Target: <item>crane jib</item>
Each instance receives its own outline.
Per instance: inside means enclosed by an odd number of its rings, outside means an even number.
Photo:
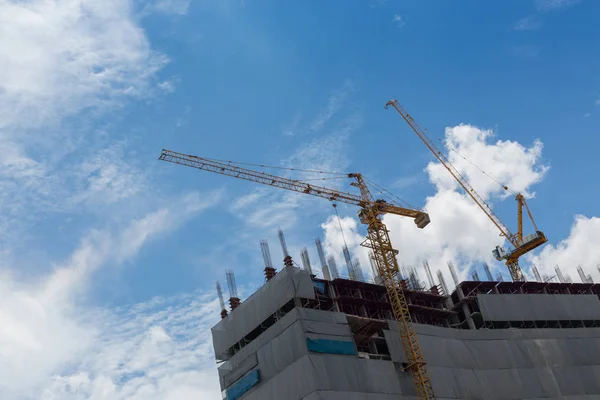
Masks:
[[[159,158],[161,160],[203,170],[217,173],[280,188],[324,198],[330,201],[336,201],[358,206],[362,208],[369,206],[362,196],[339,191],[335,189],[313,185],[303,182],[262,172],[249,169],[226,163],[163,149]],[[430,221],[429,216],[422,211],[399,207],[388,203],[382,200],[376,200],[380,212],[415,218],[415,222],[419,228],[425,227]],[[348,175],[349,178],[357,178],[362,183],[361,174],[353,173]],[[360,187],[367,188],[363,183],[355,184]]]

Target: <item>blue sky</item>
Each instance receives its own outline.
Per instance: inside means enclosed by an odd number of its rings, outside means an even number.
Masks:
[[[595,201],[600,191],[593,177],[600,173],[596,152],[600,110],[599,3],[590,0],[428,1],[283,2],[247,0],[62,1],[58,2],[0,0],[0,128],[1,241],[0,286],[9,299],[0,309],[0,346],[11,345],[11,360],[42,360],[32,373],[24,363],[0,381],[0,396],[23,399],[138,398],[219,398],[208,328],[219,319],[213,284],[228,268],[235,271],[241,293],[247,295],[263,282],[259,239],[268,238],[276,266],[281,264],[276,228],[283,227],[293,256],[299,261],[300,248],[307,246],[315,263],[314,237],[320,236],[341,267],[341,239],[330,203],[158,161],[162,148],[218,159],[339,172],[361,172],[411,204],[427,208],[433,223],[421,233],[409,220],[386,216],[402,264],[419,266],[424,259],[450,279],[444,262],[452,258],[463,278],[487,261],[495,272],[505,273],[502,265],[491,259],[491,249],[500,242],[494,227],[457,188],[398,114],[383,105],[395,97],[435,140],[441,139],[493,176],[530,195],[530,208],[551,243],[522,262],[527,272],[532,264],[551,277],[555,263],[577,281],[577,264],[600,280],[600,255],[595,244],[600,238],[600,222]],[[516,228],[515,201],[502,195],[497,186],[451,152],[450,157],[512,230]],[[339,205],[347,243],[368,274],[368,260],[358,245],[365,230],[357,225],[354,207]],[[322,181],[351,191],[345,182]],[[104,358],[119,361],[99,368]]]

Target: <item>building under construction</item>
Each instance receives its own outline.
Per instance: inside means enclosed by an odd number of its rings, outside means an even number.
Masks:
[[[228,273],[231,313],[227,312],[221,295],[222,321],[213,328],[213,339],[222,388],[227,399],[309,399],[380,400],[406,398],[421,400],[450,399],[600,399],[600,315],[599,290],[583,272],[582,284],[559,282],[527,282],[519,263],[521,257],[548,242],[545,234],[538,229],[524,196],[494,179],[504,190],[514,194],[517,202],[517,230],[513,233],[399,103],[394,99],[385,105],[395,109],[496,228],[509,246],[497,245],[492,254],[505,263],[513,283],[492,280],[487,268],[488,281],[482,282],[476,273],[471,282],[459,283],[454,274],[455,289],[450,293],[442,280],[435,286],[429,268],[425,267],[430,284],[426,290],[416,277],[416,271],[401,271],[383,216],[392,215],[412,219],[418,229],[424,229],[431,221],[427,211],[406,204],[361,174],[302,170],[306,174],[318,174],[319,180],[345,178],[356,193],[341,191],[337,188],[312,184],[307,177],[294,179],[244,167],[239,163],[221,161],[163,149],[160,160],[294,192],[356,207],[359,221],[367,227],[365,241],[360,244],[370,250],[376,279],[371,283],[365,282],[360,266],[344,245],[344,256],[350,279],[340,279],[336,264],[319,252],[323,279],[312,273],[308,252],[302,251],[302,269],[295,267],[282,239],[285,267],[278,273],[270,261],[265,266],[266,284],[242,303],[237,295],[232,272]],[[533,225],[533,233],[526,235],[523,224],[525,214]]]
[[[212,330],[213,340],[223,398],[250,400],[371,400],[416,399],[417,395],[407,367],[405,355],[384,285],[332,276],[326,263],[322,267],[326,279],[317,278],[306,264],[301,268],[293,265],[288,255],[288,265],[276,273],[267,261],[265,269],[266,283],[242,303],[238,300],[231,274],[227,278],[233,286],[231,312],[222,311],[223,318]],[[444,293],[444,282],[427,290],[416,286],[412,277],[401,281],[437,399],[600,399],[600,284],[586,283],[470,281],[459,283],[451,293]]]

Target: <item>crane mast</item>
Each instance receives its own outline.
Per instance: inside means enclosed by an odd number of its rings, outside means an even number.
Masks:
[[[497,260],[506,260],[506,264],[513,281],[524,281],[524,276],[518,262],[520,256],[544,244],[547,240],[543,232],[538,230],[534,220],[523,195],[517,193],[516,198],[518,205],[518,231],[514,235],[485,201],[474,189],[467,180],[454,166],[445,155],[434,143],[406,110],[399,104],[397,100],[390,100],[385,107],[388,108],[391,106],[395,109],[440,162],[455,179],[464,190],[474,201],[477,205],[500,231],[500,235],[505,237],[515,248],[511,251],[507,252],[498,245],[492,253]],[[523,238],[523,207],[525,207],[536,233]],[[504,190],[508,190],[508,186],[503,186]]]
[[[400,336],[408,362],[407,368],[414,383],[418,400],[434,400],[435,396],[425,362],[411,318],[406,297],[400,285],[398,275],[399,269],[396,257],[397,251],[392,246],[388,230],[380,217],[384,214],[389,213],[414,218],[415,225],[422,229],[430,222],[428,214],[422,211],[404,208],[373,198],[361,174],[348,174],[348,178],[355,180],[351,184],[359,189],[360,195],[342,192],[334,189],[312,185],[299,181],[260,172],[219,161],[207,159],[163,149],[159,158],[161,160],[264,184],[324,198],[333,201],[338,201],[359,206],[358,216],[361,222],[367,225],[367,236],[362,245],[372,250],[377,268],[387,292],[395,319],[398,325]]]

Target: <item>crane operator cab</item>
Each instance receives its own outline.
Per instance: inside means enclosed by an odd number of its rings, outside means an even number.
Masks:
[[[361,223],[364,224],[368,225],[370,221],[369,215],[369,211],[363,208],[361,208],[357,213],[357,215]]]
[[[505,249],[499,246],[497,246],[492,252],[493,256],[499,261],[508,259],[509,256],[512,257],[517,254],[519,256],[536,248],[547,242],[547,238],[545,237],[544,233],[540,231],[536,231],[536,233],[525,236],[519,246],[513,250],[507,253]]]
[[[499,261],[506,259],[507,255],[505,249],[499,246],[495,246],[497,247],[492,251],[493,256]]]

